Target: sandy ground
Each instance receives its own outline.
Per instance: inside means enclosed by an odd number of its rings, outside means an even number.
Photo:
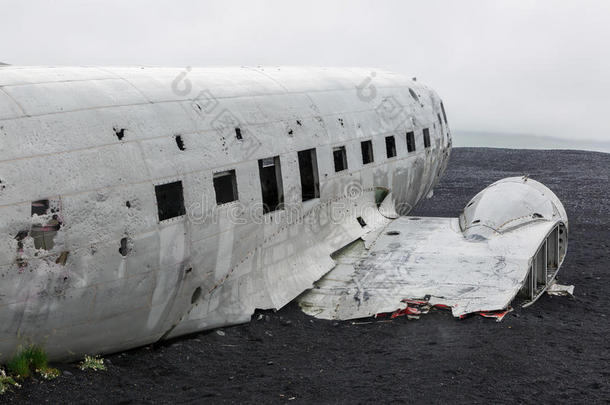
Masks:
[[[500,178],[526,173],[550,187],[565,204],[570,222],[570,242],[567,258],[560,272],[560,283],[576,285],[575,299],[544,296],[533,306],[526,309],[518,308],[500,323],[475,316],[462,320],[453,319],[447,312],[432,313],[419,320],[367,321],[360,324],[316,320],[305,315],[293,304],[277,312],[257,313],[249,324],[213,331],[106,357],[109,369],[105,372],[79,371],[74,364],[58,365],[64,375],[51,382],[30,380],[20,389],[0,397],[0,402],[102,403],[291,402],[384,402],[395,401],[415,403],[535,403],[556,401],[576,403],[610,403],[609,272],[610,218],[610,154],[573,151],[529,151],[459,148],[454,150],[449,168],[433,197],[416,208],[414,215],[439,216],[456,216],[471,197],[483,187]]]

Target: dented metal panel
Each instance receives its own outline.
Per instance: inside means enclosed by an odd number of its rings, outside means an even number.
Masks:
[[[408,308],[408,300],[424,300],[428,305],[448,307],[456,317],[478,312],[505,311],[520,291],[529,305],[552,285],[558,270],[564,258],[567,245],[567,218],[563,206],[550,190],[534,180],[525,177],[502,179],[482,191],[469,202],[460,218],[438,218],[402,217],[391,222],[380,232],[367,236],[335,255],[337,266],[298,299],[304,311],[314,316],[326,319],[355,319]],[[562,248],[548,251],[547,246],[558,241]]]
[[[52,359],[77,357],[84,353],[115,351],[198,330],[247,321],[255,308],[280,308],[333,268],[332,252],[388,224],[387,216],[407,213],[418,200],[429,193],[446,166],[451,144],[448,128],[437,123],[441,100],[432,89],[395,73],[369,69],[321,68],[58,68],[6,66],[0,72],[0,355],[9,357],[20,344],[41,343]],[[258,160],[279,155],[285,207],[262,215]],[[186,215],[159,221],[154,186],[181,181]],[[302,202],[297,151],[316,148],[320,198]],[[239,200],[217,206],[213,184],[214,172],[235,170]],[[55,214],[61,223],[46,250],[36,247],[32,231],[36,226],[49,227]],[[32,217],[31,202],[54,198],[61,202],[59,212]],[[331,152],[334,146],[346,147],[348,170],[335,174]],[[375,162],[364,167],[360,158],[360,140],[372,139]],[[378,187],[391,191],[393,204],[386,202],[381,215],[374,196]],[[388,160],[383,154],[385,136],[395,135],[397,156]],[[416,152],[407,152],[405,132],[416,131]],[[431,148],[424,148],[421,132],[430,127]]]

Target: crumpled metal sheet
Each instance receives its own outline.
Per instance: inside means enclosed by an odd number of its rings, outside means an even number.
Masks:
[[[568,296],[572,297],[574,294],[574,286],[572,285],[562,285],[555,282],[548,287],[546,291],[548,295],[557,296]]]
[[[482,238],[468,239],[463,236],[457,218],[436,218],[402,217],[391,222],[367,250],[363,241],[355,243],[335,255],[336,267],[299,298],[300,305],[306,313],[324,319],[355,319],[406,309],[408,305],[402,300],[429,297],[427,301],[430,306],[444,305],[450,308],[454,316],[460,317],[470,313],[500,311],[505,310],[520,290],[527,277],[531,258],[536,252],[541,242],[556,224],[551,221],[539,221],[523,226],[519,230],[497,235],[489,239]]]

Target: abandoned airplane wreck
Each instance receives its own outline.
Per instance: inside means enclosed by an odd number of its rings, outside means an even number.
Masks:
[[[71,359],[87,354],[122,350],[189,333],[248,321],[255,309],[278,309],[296,298],[305,312],[326,319],[352,319],[405,309],[413,299],[450,308],[455,316],[478,312],[506,310],[518,294],[531,303],[552,285],[567,250],[568,219],[561,203],[548,188],[528,177],[500,180],[474,196],[459,218],[422,218],[405,216],[422,198],[429,196],[448,163],[452,141],[443,102],[432,89],[402,75],[378,70],[338,68],[70,68],[2,66],[0,78],[0,362],[15,353],[20,345],[40,344],[52,359]]]

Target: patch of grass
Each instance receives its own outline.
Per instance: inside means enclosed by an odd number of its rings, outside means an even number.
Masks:
[[[30,360],[30,366],[34,369],[43,369],[47,368],[48,364],[48,360],[46,354],[42,348],[37,346],[29,346],[25,351],[25,356]]]
[[[32,345],[22,350],[9,361],[5,366],[11,375],[7,375],[3,369],[0,369],[0,394],[2,394],[12,387],[20,387],[16,380],[30,377],[34,372],[39,374],[43,379],[48,380],[54,379],[60,375],[59,370],[49,367],[47,356],[43,349],[38,346]]]
[[[26,378],[31,376],[33,371],[44,370],[48,369],[47,356],[42,348],[34,345],[32,345],[22,350],[9,361],[6,365],[9,372],[17,377]]]
[[[96,371],[102,371],[106,370],[106,366],[104,364],[104,360],[99,356],[93,356],[85,355],[84,360],[80,363],[79,367],[81,370],[85,370],[90,369]]]
[[[24,378],[31,377],[31,371],[28,359],[20,354],[13,357],[6,365],[9,372],[14,375]]]

